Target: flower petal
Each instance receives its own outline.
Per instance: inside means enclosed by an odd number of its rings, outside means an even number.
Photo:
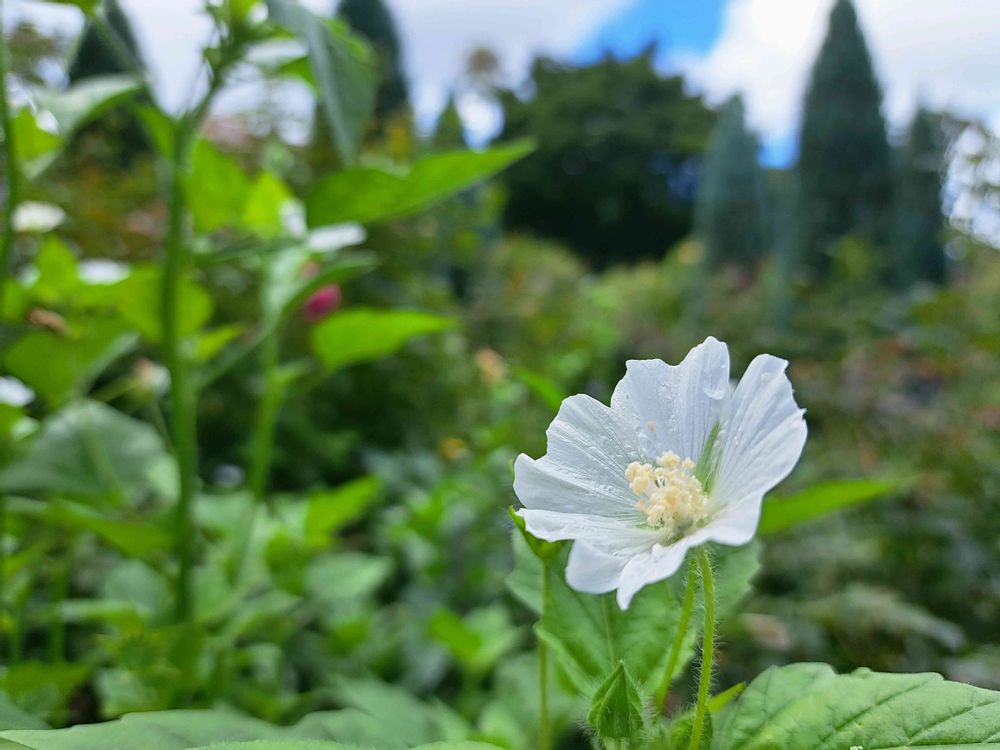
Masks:
[[[576,541],[570,551],[565,572],[567,584],[573,589],[584,593],[601,594],[614,590],[617,586],[623,569],[631,558],[606,554],[582,541]]]
[[[752,522],[755,528],[763,495],[787,476],[800,457],[806,438],[807,430],[802,411],[795,402],[791,383],[785,373],[788,361],[769,355],[760,355],[752,361],[734,393],[719,437],[718,462],[710,493],[714,504],[735,506],[748,503],[755,507],[740,510],[739,514],[730,516],[727,524]]]
[[[691,538],[685,537],[668,546],[657,544],[648,551],[631,559],[622,571],[617,590],[617,601],[620,608],[626,610],[637,592],[646,585],[668,578],[680,568],[688,550],[692,545]]]
[[[666,451],[672,451],[681,457],[698,461],[710,433],[722,415],[730,396],[729,373],[729,357],[727,345],[710,336],[703,343],[692,349],[679,365],[671,366],[660,360],[631,360],[627,362],[627,372],[614,391],[610,408],[641,428],[644,452],[648,460],[653,460]]]
[[[625,467],[641,455],[634,431],[621,417],[599,402],[585,395],[576,395],[565,400],[547,432],[547,454],[536,461],[522,454],[515,463],[514,492],[525,507],[629,519],[643,519],[635,505],[636,500],[624,476]]]
[[[567,513],[537,509],[521,509],[516,512],[524,519],[527,530],[537,538],[547,541],[581,540],[601,552],[627,558],[648,550],[662,537],[661,533],[653,530],[640,528],[613,518],[579,513]]]

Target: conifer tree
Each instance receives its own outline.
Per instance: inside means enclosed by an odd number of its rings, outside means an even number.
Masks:
[[[874,72],[871,59],[851,0],[837,0],[830,14],[828,31],[813,67],[804,103],[800,142],[798,223],[800,261],[822,275],[829,266],[831,245],[840,237],[853,233],[879,245],[887,239],[891,224],[892,162],[881,107],[882,94]]]
[[[378,62],[379,81],[374,112],[376,120],[382,122],[408,108],[409,104],[408,88],[402,65],[401,44],[393,17],[383,0],[341,0],[337,14],[357,33],[368,41],[374,49]]]
[[[127,74],[146,68],[132,27],[118,0],[105,0],[103,7],[108,30],[114,36],[115,42],[110,41],[90,21],[86,25],[68,71],[68,77],[71,84],[93,76]],[[115,108],[85,128],[77,137],[90,138],[100,142],[103,149],[113,162],[126,167],[135,156],[149,150],[149,144],[142,126],[131,112],[123,108]]]
[[[932,115],[923,108],[916,113],[909,130],[908,139],[901,151],[897,173],[893,279],[903,289],[919,281],[942,283],[946,280],[946,266],[942,243],[944,224],[941,201],[943,156],[939,133]]]
[[[450,95],[446,104],[438,118],[431,140],[432,147],[436,150],[447,150],[463,148],[467,145],[465,138],[463,121],[457,108],[454,95]]]
[[[750,266],[759,258],[763,250],[765,226],[764,188],[761,170],[757,160],[758,142],[745,126],[743,101],[737,96],[727,102],[709,140],[695,206],[695,228],[704,245],[708,266],[715,267],[728,263]]]

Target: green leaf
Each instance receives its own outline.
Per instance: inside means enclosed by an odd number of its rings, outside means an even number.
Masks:
[[[227,743],[216,743],[198,748],[193,748],[190,750],[359,750],[354,747],[332,742],[309,740],[256,740],[258,741]]]
[[[250,180],[234,158],[219,151],[209,142],[203,138],[198,140],[193,151],[190,171],[186,174],[185,187],[195,226],[198,232],[210,232],[228,226],[238,225],[244,217],[244,211],[251,193]]]
[[[387,578],[393,567],[387,558],[358,553],[340,553],[320,556],[310,562],[306,571],[306,587],[310,594],[317,600],[333,608],[343,600],[370,597]]]
[[[161,268],[150,264],[135,267],[128,277],[108,287],[108,295],[113,296],[119,314],[151,342],[158,342],[161,337]],[[210,320],[213,309],[212,298],[204,288],[192,279],[182,279],[179,290],[180,296],[179,307],[181,311],[180,336],[187,337],[195,334]]]
[[[6,667],[0,674],[0,690],[15,706],[32,715],[50,717],[60,713],[73,693],[88,678],[91,668],[88,664],[48,663],[33,661],[23,661]],[[40,735],[43,730],[30,730],[26,729],[22,731],[37,731]],[[6,732],[0,732],[0,738],[5,738]]]
[[[86,14],[89,15],[93,13],[101,0],[41,0],[44,2],[61,5],[69,5],[77,7]]]
[[[293,197],[292,193],[282,180],[271,172],[260,172],[249,187],[239,220],[239,225],[261,237],[270,238],[284,233],[283,208]]]
[[[66,501],[43,502],[22,498],[9,498],[7,507],[11,514],[43,522],[48,525],[78,531],[92,532],[127,555],[142,557],[170,548],[174,537],[162,528],[148,524],[136,523],[106,518],[90,508]],[[0,475],[0,485],[4,480],[3,475]]]
[[[83,324],[71,321],[64,332],[57,333],[49,330],[32,330],[19,339],[6,350],[5,361],[8,371],[26,383],[45,399],[51,407],[58,406],[68,399],[84,394],[96,377],[113,361],[128,351],[135,345],[137,338],[122,321],[95,318]]]
[[[597,689],[592,698],[587,720],[589,724],[600,737],[612,739],[630,739],[638,737],[643,731],[645,723],[643,709],[643,703],[635,683],[623,661],[619,661],[616,667]]]
[[[947,682],[938,674],[882,674],[863,669],[841,676],[824,664],[796,664],[784,667],[772,667],[755,679],[737,701],[730,704],[717,720],[713,748],[719,750],[844,750],[853,747],[884,750],[910,750],[914,748],[1000,748],[1000,693],[960,683]]]
[[[37,253],[35,264],[38,275],[30,290],[33,297],[44,304],[49,305],[65,304],[81,285],[78,273],[78,266],[76,258],[66,245],[56,235],[47,235]]]
[[[770,499],[764,503],[759,529],[760,534],[774,533],[806,522],[837,509],[874,500],[898,490],[901,484],[897,481],[885,479],[859,479],[853,480],[834,481],[818,484],[787,497]]]
[[[555,383],[542,375],[527,368],[518,366],[513,369],[514,375],[526,385],[548,407],[554,412],[558,411],[563,401],[568,395]]]
[[[359,518],[377,497],[381,487],[378,477],[364,477],[346,483],[332,489],[315,492],[310,495],[307,505],[305,519],[305,541],[308,548],[319,549],[330,546],[331,536],[345,525]]]
[[[42,108],[50,112],[56,119],[60,135],[64,138],[108,110],[141,91],[144,85],[136,78],[128,75],[99,75],[85,78],[64,90],[43,89],[38,92],[38,101]]]
[[[17,156],[27,178],[32,179],[41,173],[52,162],[63,142],[62,138],[42,128],[30,109],[26,107],[20,110],[13,118],[13,128],[16,134],[16,142]]]
[[[46,419],[24,454],[0,472],[0,491],[80,494],[78,495],[136,494],[152,489],[150,474],[155,464],[168,460],[162,441],[153,427],[101,403],[85,400],[67,406]]]
[[[421,158],[407,169],[391,170],[369,167],[356,167],[336,172],[322,179],[309,194],[306,201],[307,224],[312,227],[349,222],[368,223],[400,216],[420,210],[435,202],[484,180],[530,152],[532,146],[524,141],[476,152],[465,150],[442,153]]]
[[[536,627],[539,637],[549,645],[580,693],[588,694],[594,683],[603,682],[622,659],[644,695],[651,695],[662,675],[680,616],[685,576],[682,569],[669,579],[645,587],[637,594],[628,611],[622,612],[618,607],[613,593],[599,596],[577,593],[566,584],[561,564],[554,564],[549,583],[549,600],[544,614]],[[754,543],[743,547],[718,547],[713,550],[719,618],[730,616],[750,587],[750,580],[758,568],[759,549]],[[684,642],[677,672],[692,657],[696,628],[691,628]]]
[[[412,338],[452,328],[454,320],[428,313],[413,311],[352,308],[334,314],[313,328],[312,335],[313,349],[325,367],[330,370],[337,370],[348,366],[381,358],[393,354]]]
[[[45,729],[49,727],[44,721],[22,710],[15,705],[2,693],[0,693],[0,731],[12,729]]]
[[[485,675],[507,653],[516,646],[521,637],[520,630],[512,624],[507,609],[498,604],[470,611],[464,618],[449,610],[443,609],[437,611],[429,620],[428,627],[430,634],[444,645],[465,672],[475,676]]]
[[[157,108],[147,105],[136,105],[134,109],[139,119],[144,126],[151,142],[163,158],[169,161],[173,156],[175,144],[174,123],[169,117]]]
[[[374,108],[375,82],[375,68],[371,53],[366,44],[350,32],[343,23],[322,19],[292,0],[266,0],[271,20],[297,37],[305,45],[320,107],[328,125],[341,160],[345,163],[352,163]]]

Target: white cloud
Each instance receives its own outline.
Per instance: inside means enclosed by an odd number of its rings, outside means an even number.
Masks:
[[[1000,66],[1000,1],[985,0],[856,0],[858,11],[886,97],[884,111],[895,129],[903,126],[920,98],[930,105],[995,121],[1000,117],[1000,91],[994,82]],[[798,126],[800,105],[811,65],[821,42],[832,0],[732,0],[726,9],[721,37],[707,57],[681,59],[678,64],[713,102],[739,91],[745,95],[750,122],[769,139],[783,139],[794,134]]]

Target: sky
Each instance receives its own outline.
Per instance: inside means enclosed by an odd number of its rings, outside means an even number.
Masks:
[[[793,161],[800,103],[811,63],[820,42],[832,0],[388,0],[400,28],[418,122],[429,128],[456,82],[470,51],[484,45],[499,54],[507,84],[522,83],[533,55],[541,52],[578,63],[592,60],[609,50],[620,55],[633,54],[655,40],[658,64],[666,72],[684,72],[691,90],[715,105],[737,92],[745,96],[749,121],[764,141],[763,162],[782,167]],[[855,0],[886,97],[884,109],[894,133],[903,130],[918,101],[983,119],[1000,130],[1000,89],[995,80],[1000,67],[1000,0]],[[209,30],[199,10],[202,0],[121,0],[134,22],[152,66],[158,93],[173,108],[191,97],[199,68],[198,50]],[[4,4],[8,16],[25,13],[70,31],[80,27],[76,9],[27,0]],[[499,113],[489,103],[468,95],[459,106],[474,141],[482,142],[500,126]],[[329,11],[335,0],[303,0],[315,10]]]

